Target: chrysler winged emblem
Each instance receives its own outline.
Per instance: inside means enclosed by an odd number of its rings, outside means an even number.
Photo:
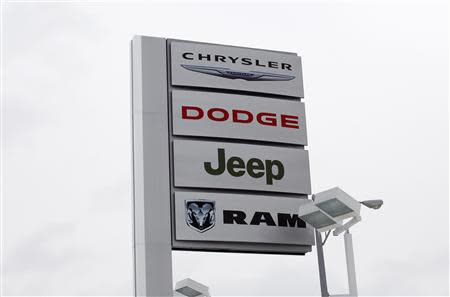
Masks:
[[[197,231],[202,233],[214,227],[215,223],[215,201],[209,200],[202,200],[185,200],[185,217],[187,225]]]
[[[229,68],[215,67],[192,65],[181,64],[181,66],[186,69],[192,71],[230,79],[243,79],[249,81],[287,81],[291,80],[295,78],[295,76],[284,75],[271,73],[262,72],[254,71],[249,71],[233,70]]]

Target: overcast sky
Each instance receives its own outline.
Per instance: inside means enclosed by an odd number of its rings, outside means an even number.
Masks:
[[[449,259],[449,121],[449,24],[448,1],[355,1],[226,1],[102,2],[78,1],[55,3],[10,1],[3,4],[2,17],[2,165],[2,261],[1,265],[2,293],[8,295],[132,295],[132,249],[130,123],[130,39],[137,34],[296,52],[302,56],[309,146],[313,193],[338,185],[358,200],[384,198],[385,206],[378,211],[362,210],[363,221],[352,228],[360,295],[448,295]],[[302,256],[292,256],[173,252],[173,281],[189,277],[208,285],[213,295],[318,295],[319,291],[316,252]],[[346,288],[345,260],[342,237],[328,239],[325,249],[329,288],[332,294],[344,293]]]

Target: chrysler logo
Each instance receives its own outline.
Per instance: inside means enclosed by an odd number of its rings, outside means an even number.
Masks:
[[[185,200],[185,218],[187,225],[198,232],[202,233],[214,227],[215,223],[215,201],[209,200],[202,200]]]
[[[243,79],[249,81],[287,81],[291,80],[295,78],[295,76],[276,74],[263,72],[253,71],[247,71],[233,70],[229,68],[192,65],[181,64],[181,66],[186,69],[192,71],[210,75],[217,76],[230,79]]]

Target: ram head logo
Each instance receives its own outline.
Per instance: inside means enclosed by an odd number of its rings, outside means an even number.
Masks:
[[[187,225],[197,231],[202,233],[214,227],[215,223],[215,201],[207,200],[185,200],[185,217]]]

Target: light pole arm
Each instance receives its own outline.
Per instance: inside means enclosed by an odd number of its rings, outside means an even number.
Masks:
[[[355,216],[349,221],[343,225],[338,227],[333,231],[333,235],[336,236],[347,230],[354,225],[360,221],[361,221],[361,217],[359,216]]]

